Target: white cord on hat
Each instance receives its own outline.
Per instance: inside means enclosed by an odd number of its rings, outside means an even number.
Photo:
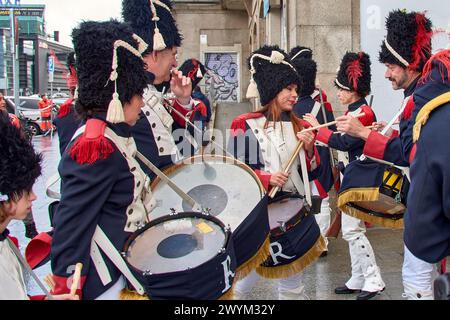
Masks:
[[[138,51],[139,51],[141,55],[147,50],[149,45],[140,37],[136,34],[133,34],[132,36],[136,41],[138,44]]]
[[[293,61],[295,59],[301,54],[305,52],[311,52],[312,54],[312,50],[308,49],[302,49],[304,50],[300,50],[293,58],[290,59]]]
[[[171,13],[169,8],[164,4],[157,0],[149,0],[150,6],[153,16],[152,21],[156,22],[155,23],[155,26],[153,42],[153,51],[161,51],[167,48],[163,37],[159,30],[157,22],[161,19],[158,17],[155,5],[156,4],[164,8],[170,12],[168,13]]]
[[[385,39],[384,42],[388,50],[406,67],[409,67],[410,64],[399,54],[398,54],[392,46],[388,43],[387,39]]]
[[[108,108],[106,121],[114,124],[123,122],[125,121],[125,117],[122,104],[119,98],[119,95],[117,90],[117,86],[118,72],[117,73],[118,65],[118,56],[117,51],[120,46],[126,49],[134,55],[142,60],[143,60],[141,53],[130,44],[122,40],[117,40],[114,44],[112,66],[112,70],[109,80],[114,82],[115,90],[111,101]]]
[[[352,91],[350,88],[341,84],[338,79],[335,79],[335,83],[341,88],[348,91]]]
[[[251,71],[251,78],[249,87],[247,91],[247,96],[246,94],[247,99],[256,98],[260,97],[259,96],[259,91],[255,79],[254,81],[254,76],[256,73],[256,71],[254,67],[254,59],[256,58],[260,58],[264,60],[268,61],[273,64],[284,64],[290,66],[296,73],[296,69],[288,62],[283,59],[285,59],[284,55],[280,52],[275,50],[273,50],[270,57],[265,55],[259,54],[255,54],[251,57],[250,62],[251,68],[250,73]]]

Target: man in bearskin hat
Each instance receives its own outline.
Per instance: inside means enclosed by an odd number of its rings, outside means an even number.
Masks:
[[[363,127],[360,122],[349,116],[338,118],[338,130],[366,140],[363,154],[373,159],[380,159],[399,166],[408,167],[414,158],[415,150],[412,137],[413,133],[412,128],[415,121],[412,117],[414,106],[413,94],[425,65],[431,56],[431,38],[433,34],[431,21],[426,17],[424,13],[395,10],[389,14],[386,24],[387,32],[387,37],[382,43],[379,61],[387,66],[385,76],[392,84],[393,90],[404,90],[405,99],[400,114],[400,132],[389,131],[385,127],[384,134]],[[436,271],[434,265],[419,259],[410,252],[406,245],[403,269],[403,279],[405,295],[409,299],[433,299],[432,284]]]
[[[291,50],[290,54],[291,60],[300,77],[299,95],[299,99],[293,110],[297,117],[302,118],[304,115],[312,113],[319,121],[322,124],[334,121],[334,114],[330,103],[326,103],[324,97],[324,93],[316,89],[317,64],[312,58],[312,51],[310,48],[298,46]],[[334,184],[333,170],[331,161],[332,155],[329,148],[321,146],[317,146],[321,160],[321,174],[318,179],[311,183],[311,187],[314,195],[322,198],[320,213],[316,214],[315,217],[321,229],[321,233],[325,238],[328,246],[328,241],[326,237],[327,232],[330,226],[331,218],[331,211],[328,194],[331,190]],[[309,126],[308,122],[303,122],[305,127]],[[324,254],[324,257],[327,253],[328,249]]]
[[[443,50],[432,57],[425,67],[423,76],[419,82],[414,94],[415,107],[412,118],[414,122],[413,137],[416,152],[411,168],[411,186],[408,198],[408,207],[405,219],[405,244],[414,256],[429,263],[437,263],[450,256],[450,216],[449,191],[450,167],[448,161],[450,154],[448,143],[450,136],[450,129],[447,122],[450,117],[450,50]],[[446,292],[448,300],[450,292]]]
[[[184,152],[185,157],[189,156],[191,148],[199,149],[195,139],[184,129],[173,132],[174,120],[168,102],[164,101],[161,93],[157,91],[154,85],[159,85],[164,82],[170,81],[170,90],[175,95],[174,107],[181,110],[186,109],[186,113],[194,108],[191,99],[192,90],[191,79],[185,76],[179,71],[175,69],[178,65],[177,60],[177,49],[181,46],[182,38],[172,14],[173,6],[171,0],[122,0],[122,13],[124,21],[131,25],[135,33],[141,37],[149,46],[143,54],[147,71],[151,72],[154,76],[153,84],[149,86],[145,92],[144,98],[145,106],[142,111],[141,117],[137,124],[132,131],[139,151],[159,168],[163,168],[181,159],[181,156],[175,141],[183,140],[180,148],[189,152]],[[154,177],[154,173],[143,165],[144,170],[149,176]],[[182,128],[184,119],[177,119],[182,120],[179,124]]]
[[[75,110],[75,95],[78,81],[75,63],[75,53],[71,52],[68,56],[67,61],[67,67],[69,71],[67,78],[67,82],[71,97],[63,104],[61,105],[57,115],[53,122],[57,130],[59,138],[60,150],[61,156],[80,125],[80,120],[77,118]]]
[[[358,293],[357,300],[369,300],[385,289],[385,284],[382,280],[380,270],[376,262],[375,255],[372,247],[366,235],[366,228],[364,222],[345,213],[341,216],[343,239],[349,243],[352,271],[352,278],[343,286],[335,289],[335,294],[349,294]],[[371,64],[370,57],[364,52],[355,53],[349,51],[343,58],[335,83],[338,90],[338,97],[342,105],[348,105],[347,115],[357,116],[362,113],[366,114],[358,120],[365,125],[369,125],[376,121],[375,114],[367,102],[366,97],[371,93]],[[326,127],[318,130],[317,141],[339,151],[339,157],[343,167],[343,179],[353,179],[348,176],[348,167],[352,166],[363,153],[364,140],[346,135],[338,135]],[[318,126],[319,122],[309,113],[304,118],[314,126]]]
[[[136,146],[131,134],[131,128],[137,122],[144,103],[142,96],[152,78],[144,69],[142,54],[148,45],[134,33],[128,25],[113,20],[108,22],[83,22],[72,34],[77,61],[78,85],[77,113],[81,117],[83,126],[77,131],[62,157],[58,170],[62,179],[61,201],[54,218],[54,233],[51,251],[51,263],[55,285],[53,293],[69,293],[68,282],[78,262],[83,264],[80,283],[77,293],[82,299],[118,299],[127,279],[130,284],[141,296],[145,292],[124,264],[120,253],[131,234],[147,223],[147,216],[154,204],[151,193],[147,188],[148,184],[147,178],[134,157]]]

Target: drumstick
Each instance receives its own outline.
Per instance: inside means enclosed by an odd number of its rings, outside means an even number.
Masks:
[[[365,128],[372,130],[376,128],[378,126],[374,125],[371,125],[373,126],[366,126]],[[337,132],[333,132],[333,134],[340,134],[343,132],[335,131]]]
[[[307,129],[306,129],[300,132],[305,133],[310,132],[318,130],[322,128],[329,127],[337,124],[337,121],[332,121],[334,122],[331,122],[321,125]],[[354,117],[354,118],[358,119],[363,117],[367,114],[364,113],[362,113],[358,115]]]
[[[71,287],[70,294],[74,296],[75,294],[76,296],[76,291],[77,291],[81,276],[81,272],[83,267],[83,264],[81,263],[77,263],[75,269],[73,280]]]
[[[50,289],[50,290],[54,291],[53,290],[56,286],[56,284],[52,276],[51,275],[47,275],[44,279],[45,283],[46,282]]]
[[[299,142],[285,169],[282,171],[286,174],[288,174],[292,167],[296,158],[299,154],[304,145],[304,142]],[[325,124],[312,128],[301,131],[302,133],[315,131],[321,128],[328,127],[337,124],[337,120],[329,123]],[[272,189],[273,190],[269,193],[269,197],[273,199],[278,192],[280,188],[278,185],[276,188]],[[365,116],[365,112],[354,117],[356,118],[360,118]]]
[[[295,151],[291,157],[286,167],[283,171],[286,174],[288,174],[296,158],[300,152],[304,145],[304,142],[299,142]],[[280,188],[278,185],[276,188],[272,189],[273,190],[269,193],[269,197],[273,199],[278,192]]]

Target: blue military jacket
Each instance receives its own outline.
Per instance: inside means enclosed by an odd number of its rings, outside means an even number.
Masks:
[[[416,124],[414,128],[414,138],[417,139],[415,156],[411,166],[411,185],[408,200],[408,206],[405,218],[405,231],[404,238],[406,246],[415,256],[429,263],[436,263],[450,255],[450,149],[449,145],[450,135],[450,84],[447,71],[438,61],[433,61],[431,75],[425,75],[426,82],[419,85],[414,94],[415,107],[413,115]],[[449,64],[449,50],[442,53]],[[421,119],[425,119],[424,124]]]

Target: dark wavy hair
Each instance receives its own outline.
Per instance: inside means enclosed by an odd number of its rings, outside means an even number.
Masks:
[[[8,196],[9,200],[17,201],[27,192],[31,191],[36,180],[41,174],[41,166],[42,156],[36,152],[30,142],[23,138],[20,130],[11,124],[8,114],[0,112],[0,192],[3,195]],[[5,217],[0,216],[0,222],[4,221]]]

